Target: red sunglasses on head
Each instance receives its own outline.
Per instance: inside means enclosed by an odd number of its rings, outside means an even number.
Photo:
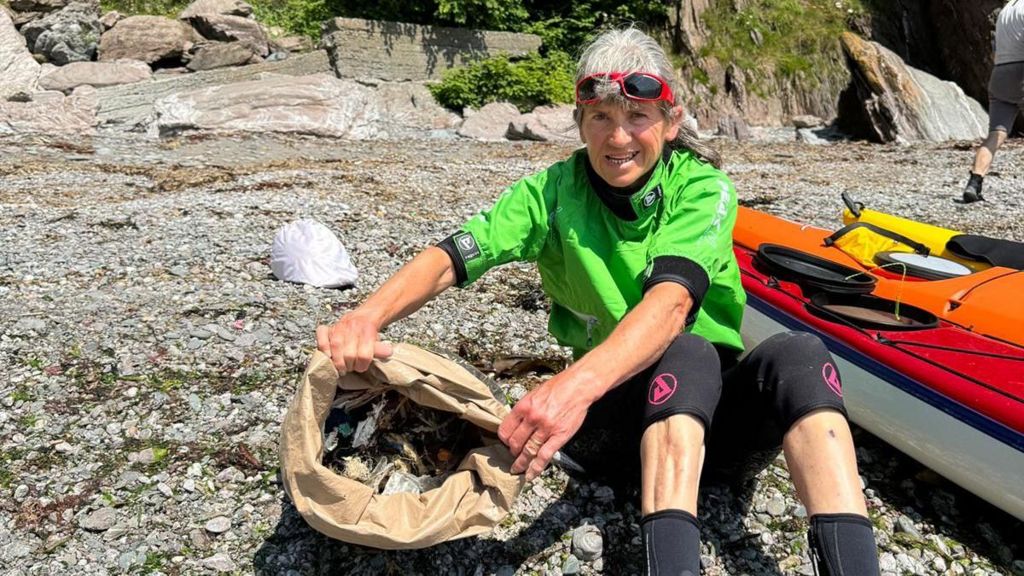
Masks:
[[[670,103],[674,102],[674,96],[667,82],[662,78],[654,74],[643,72],[610,72],[589,75],[581,79],[576,86],[576,100],[578,104],[594,104],[603,99],[597,94],[597,86],[599,82],[614,82],[618,84],[622,95],[630,100],[642,102],[666,101]]]

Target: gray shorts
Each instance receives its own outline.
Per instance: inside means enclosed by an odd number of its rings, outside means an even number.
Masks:
[[[990,98],[989,115],[990,121],[989,132],[997,131],[1010,132],[1024,100],[1024,61],[999,65],[994,67],[991,75],[988,89]]]

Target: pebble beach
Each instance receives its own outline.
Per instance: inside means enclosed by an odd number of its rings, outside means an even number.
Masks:
[[[80,138],[0,137],[0,575],[77,574],[448,574],[469,576],[639,574],[642,568],[637,492],[552,467],[526,487],[512,514],[490,534],[415,551],[383,552],[330,540],[310,528],[287,500],[277,475],[280,421],[314,345],[314,328],[352,309],[417,252],[443,238],[497,197],[505,186],[566,156],[575,147],[561,144],[473,141],[445,138],[392,141],[352,141],[281,135],[190,136],[158,141],[128,134]],[[743,204],[797,221],[834,229],[840,227],[843,191],[873,209],[968,232],[1024,242],[1024,143],[1013,139],[999,153],[981,204],[956,205],[974,152],[970,142],[900,146],[847,142],[813,145],[792,142],[792,129],[759,132],[753,142],[715,140]],[[1024,524],[963,490],[862,430],[854,429],[861,478],[876,531],[883,575],[1024,575]],[[535,269],[525,263],[494,270],[469,288],[449,291],[420,311],[387,329],[384,338],[449,350],[485,368],[501,359],[526,358],[553,365],[570,355],[546,334],[547,309]],[[807,519],[780,457],[745,488],[707,485],[699,499],[704,575],[813,575],[806,544]],[[268,265],[271,239],[279,227],[299,218],[315,218],[338,234],[361,274],[353,289],[319,289],[275,280]],[[517,375],[493,374],[513,400],[551,373],[540,370]]]

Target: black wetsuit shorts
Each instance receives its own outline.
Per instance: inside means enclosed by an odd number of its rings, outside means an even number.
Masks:
[[[816,409],[832,409],[845,415],[840,377],[835,362],[819,338],[807,333],[790,332],[772,336],[741,357],[731,350],[717,348],[700,336],[685,333],[677,337],[658,362],[612,390],[592,406],[581,430],[582,435],[598,430],[609,431],[619,440],[618,444],[639,456],[639,443],[644,430],[651,424],[676,414],[690,414],[705,424],[707,450],[705,470],[727,474],[735,467],[745,467],[747,460],[778,452],[784,435],[797,420]]]

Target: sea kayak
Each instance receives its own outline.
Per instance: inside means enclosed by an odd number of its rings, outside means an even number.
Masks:
[[[1024,278],[1024,271],[993,267],[945,280],[911,281],[900,275],[882,275],[824,241],[833,231],[803,225],[741,207],[734,235],[734,247],[749,300],[742,330],[745,339],[751,346],[782,330],[808,331],[821,337],[837,360],[843,380],[844,399],[852,421],[966,489],[1024,521],[1024,371]]]

